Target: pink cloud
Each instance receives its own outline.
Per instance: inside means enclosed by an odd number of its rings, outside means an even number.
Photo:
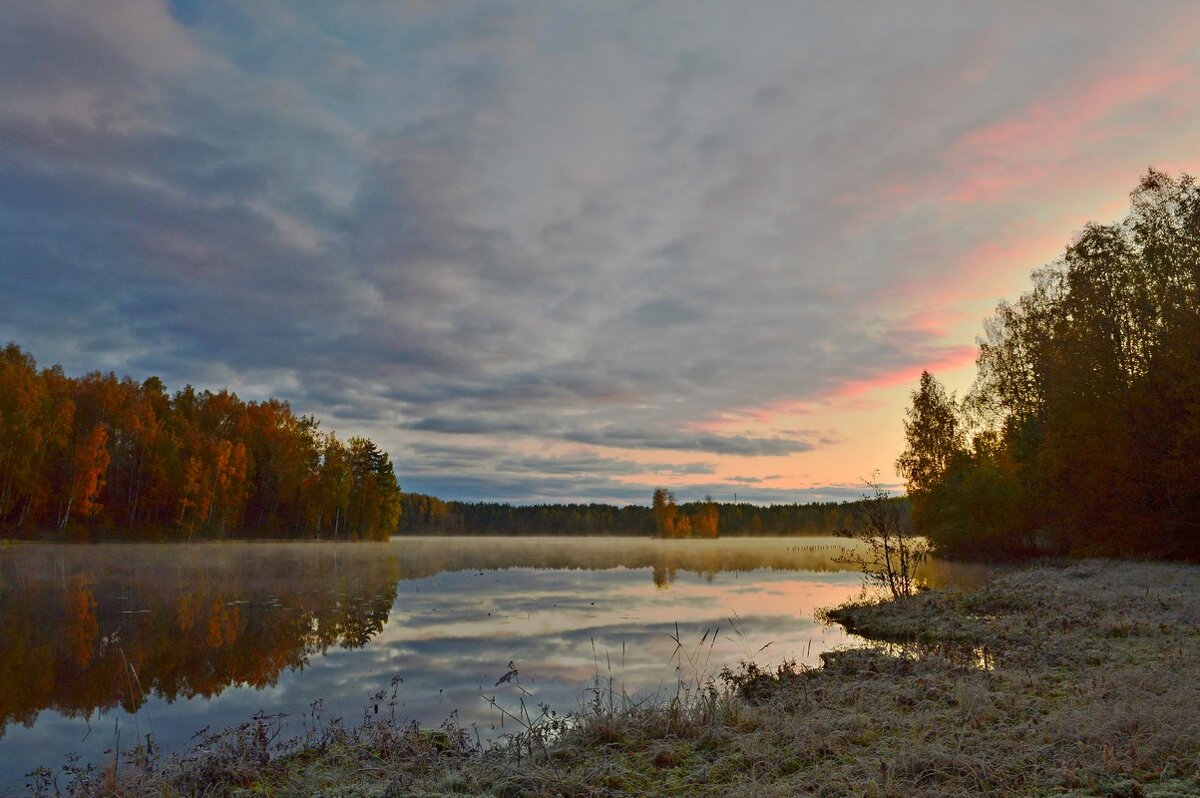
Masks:
[[[832,390],[821,398],[838,399],[861,396],[876,391],[916,383],[922,371],[927,370],[934,373],[953,370],[968,366],[974,362],[977,354],[976,346],[961,345],[942,348],[942,355],[934,361],[921,364],[909,365],[865,379],[846,383]]]
[[[1014,270],[1024,276],[1061,253],[1068,242],[1071,228],[1079,226],[1079,219],[1064,216],[1046,221],[1017,223],[995,231],[995,238],[973,245],[960,255],[944,257],[944,261],[953,266],[938,273],[908,279],[901,285],[888,287],[889,295],[920,301],[920,306],[904,321],[908,329],[941,334],[951,323],[963,320],[964,313],[960,308],[962,302],[984,298],[992,302],[1009,289]]]
[[[1016,195],[1036,187],[1053,186],[1053,191],[1079,184],[1080,162],[1087,161],[1086,171],[1095,177],[1097,168],[1123,159],[1121,174],[1127,171],[1130,161],[1114,151],[1114,142],[1128,141],[1141,160],[1147,158],[1143,130],[1161,130],[1161,124],[1151,126],[1146,113],[1121,114],[1152,102],[1149,114],[1160,123],[1186,123],[1194,114],[1193,105],[1185,100],[1200,90],[1194,54],[1193,19],[1176,19],[1169,29],[1158,32],[1153,39],[1135,43],[1117,59],[1105,59],[1066,83],[1055,84],[1042,95],[1006,116],[966,132],[944,148],[939,167],[916,175],[903,169],[881,175],[869,191],[844,191],[833,200],[852,209],[859,223],[867,225],[911,212],[916,198],[936,198],[953,205],[994,204],[1014,199]],[[1006,32],[993,30],[976,41],[970,51],[973,56],[959,65],[969,80],[980,80],[1002,67]]]
[[[1109,120],[1116,112],[1145,100],[1165,95],[1194,79],[1196,70],[1190,65],[1164,65],[1127,73],[1110,73],[1031,104],[1016,118],[1001,120],[966,134],[952,146],[951,162],[961,166],[956,172],[960,176],[947,187],[943,195],[948,200],[957,203],[997,202],[1006,198],[1015,190],[1044,183],[1051,175],[1061,172],[1065,161],[1077,155],[1081,144],[1094,144],[1128,136],[1138,129],[1127,121]]]
[[[977,353],[975,346],[961,345],[941,348],[938,358],[919,364],[910,364],[863,379],[844,382],[811,399],[799,400],[783,400],[756,407],[740,408],[724,412],[719,417],[692,424],[691,428],[713,433],[749,425],[773,425],[781,416],[811,415],[833,411],[870,411],[879,409],[884,403],[867,398],[872,392],[908,385],[915,385],[923,369],[936,373],[964,368],[974,363]],[[804,434],[817,434],[806,430]]]

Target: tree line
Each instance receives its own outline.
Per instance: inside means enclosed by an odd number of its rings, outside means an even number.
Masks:
[[[39,370],[33,357],[11,342],[0,353],[0,533],[20,538],[51,534],[72,539],[123,538],[154,540],[184,540],[201,537],[385,539],[395,530],[401,509],[400,491],[389,455],[368,439],[356,436],[343,443],[333,432],[323,432],[313,416],[298,416],[282,401],[245,402],[229,391],[197,391],[190,385],[172,395],[156,376],[141,382],[96,372],[70,379],[58,365]]]
[[[1033,273],[1033,286],[1014,303],[1002,302],[980,337],[976,380],[965,398],[950,395],[928,372],[922,375],[905,422],[906,446],[896,464],[906,480],[916,526],[944,552],[953,555],[1022,555],[1034,553],[1200,557],[1200,190],[1191,176],[1172,177],[1150,169],[1132,193],[1128,217],[1116,224],[1088,224],[1058,260]]]
[[[400,534],[483,535],[618,535],[652,537],[694,536],[697,525],[706,537],[718,532],[722,537],[757,536],[835,535],[858,523],[863,511],[864,501],[830,502],[761,506],[748,503],[687,502],[674,505],[668,535],[666,518],[673,499],[664,489],[658,518],[654,506],[631,505],[619,506],[598,503],[572,504],[511,505],[506,503],[445,501],[425,494],[407,493],[402,497],[403,509],[398,530]],[[892,499],[906,514],[908,502],[905,498]],[[680,519],[686,519],[686,535],[680,535],[685,526]]]

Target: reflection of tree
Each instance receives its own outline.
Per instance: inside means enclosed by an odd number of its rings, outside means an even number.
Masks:
[[[703,540],[614,540],[610,538],[579,538],[561,539],[565,545],[554,545],[554,538],[524,538],[516,539],[431,537],[427,538],[397,538],[394,544],[405,552],[400,565],[403,578],[421,578],[448,571],[525,567],[549,569],[608,569],[612,568],[651,569],[656,584],[673,582],[678,571],[712,575],[721,572],[745,572],[763,569],[791,571],[801,570],[823,572],[848,570],[830,558],[857,543],[833,537],[751,541],[733,539]]]
[[[694,573],[708,580],[719,574],[763,570],[782,571],[841,572],[857,570],[833,559],[864,546],[860,542],[836,537],[815,537],[788,539],[638,540],[606,538],[579,538],[405,537],[395,539],[393,544],[400,552],[400,571],[403,579],[425,578],[444,572],[471,570],[500,570],[520,567],[546,569],[649,569],[655,586],[664,587],[674,582],[680,573]],[[936,585],[956,576],[961,567],[952,572],[945,564],[929,559],[921,567],[920,578]]]
[[[340,546],[261,547],[248,557],[244,547],[203,546],[198,552],[181,552],[170,547],[23,547],[0,560],[0,729],[11,721],[30,723],[40,710],[51,708],[71,717],[118,705],[133,713],[154,693],[166,699],[216,695],[234,683],[260,687],[272,685],[284,669],[303,666],[311,656],[333,646],[360,647],[381,631],[388,617],[399,576],[395,558],[371,545],[373,555],[343,564]]]
[[[72,659],[81,667],[87,667],[92,658],[93,648],[99,625],[96,615],[97,604],[91,589],[82,576],[74,576],[65,600],[66,616],[63,638]]]

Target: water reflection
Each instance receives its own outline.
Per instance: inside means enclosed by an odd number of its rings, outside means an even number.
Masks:
[[[272,686],[283,669],[303,667],[310,657],[336,646],[359,648],[382,631],[394,600],[399,573],[396,557],[375,546],[376,557],[352,556],[337,547],[221,547],[204,545],[186,553],[169,546],[19,546],[0,556],[0,623],[4,645],[0,649],[0,734],[10,722],[31,723],[42,709],[53,709],[69,718],[116,706],[134,714],[152,694],[167,700],[215,696],[231,685]]]
[[[488,730],[501,719],[479,697],[503,693],[510,685],[495,686],[511,660],[519,667],[521,689],[562,708],[572,709],[590,680],[602,675],[628,691],[651,689],[673,678],[671,636],[676,624],[696,641],[709,631],[706,668],[747,658],[770,641],[770,657],[815,661],[819,653],[850,638],[813,622],[814,608],[840,602],[858,590],[858,577],[831,560],[846,542],[835,539],[676,541],[614,539],[493,539],[403,538],[380,544],[210,543],[191,545],[25,545],[0,548],[0,792],[17,787],[20,775],[38,764],[55,762],[72,749],[98,759],[119,727],[139,738],[150,732],[164,747],[182,747],[198,727],[234,724],[259,709],[296,713],[322,698],[330,712],[353,718],[368,696],[399,675],[405,680],[402,710],[410,717],[435,724],[453,711]],[[930,579],[945,579],[944,566],[931,565]]]

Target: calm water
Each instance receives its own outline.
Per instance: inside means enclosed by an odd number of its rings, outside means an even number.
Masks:
[[[456,712],[459,722],[477,725],[485,738],[500,733],[500,714],[483,696],[515,709],[521,689],[529,704],[574,710],[597,679],[633,694],[673,691],[680,677],[692,681],[749,657],[767,665],[788,658],[816,665],[820,653],[853,640],[839,628],[822,627],[813,612],[859,593],[860,578],[830,560],[847,541],[829,538],[668,541],[619,538],[399,538],[387,543],[207,543],[188,545],[0,546],[0,793],[22,789],[25,773],[39,765],[58,766],[70,751],[91,762],[110,758],[118,728],[124,748],[150,735],[167,750],[185,747],[197,729],[232,726],[261,710],[297,718],[320,699],[326,715],[357,721],[374,693],[398,687],[397,715],[435,725]],[[926,576],[935,582],[961,577],[946,566],[930,563]],[[676,628],[690,656],[674,657]],[[715,644],[697,647],[706,630],[718,630]],[[511,664],[519,671],[516,679],[496,686]]]

